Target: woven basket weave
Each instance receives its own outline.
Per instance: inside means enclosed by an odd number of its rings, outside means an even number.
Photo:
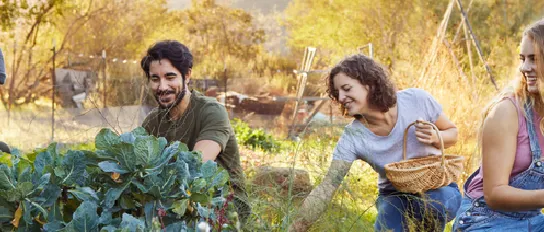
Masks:
[[[406,193],[422,193],[432,189],[436,189],[447,185],[457,180],[461,174],[463,169],[463,161],[464,157],[456,155],[445,155],[443,140],[440,135],[439,131],[434,124],[426,122],[418,122],[416,121],[408,126],[404,131],[403,144],[403,161],[391,163],[385,165],[386,176],[398,191]],[[408,132],[410,127],[417,123],[423,123],[432,126],[437,132],[440,142],[440,147],[441,155],[432,155],[420,158],[406,160],[406,145]]]

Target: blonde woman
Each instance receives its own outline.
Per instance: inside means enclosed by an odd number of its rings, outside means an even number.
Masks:
[[[520,61],[519,69],[521,74],[515,81],[513,86],[502,93],[496,101],[492,102],[485,113],[480,135],[482,158],[482,166],[467,179],[465,186],[465,194],[454,224],[454,231],[544,231],[544,215],[540,212],[544,205],[544,167],[542,159],[543,136],[544,122],[541,118],[544,114],[544,100],[542,89],[544,85],[544,20],[540,20],[527,28],[522,37],[519,57]]]

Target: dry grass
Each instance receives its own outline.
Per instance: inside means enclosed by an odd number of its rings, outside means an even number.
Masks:
[[[448,57],[442,54],[423,80],[419,80],[418,68],[406,68],[401,71],[393,72],[392,76],[400,89],[412,87],[421,88],[431,93],[443,107],[445,113],[459,129],[459,139],[455,146],[447,150],[447,154],[456,154],[465,156],[467,161],[464,174],[458,182],[461,187],[466,178],[479,164],[480,156],[476,152],[476,135],[483,107],[497,93],[489,81],[487,74],[481,69],[475,70],[476,74],[474,84],[462,79]],[[354,165],[333,200],[331,205],[318,222],[312,227],[312,231],[371,231],[377,213],[374,204],[377,194],[376,180],[377,175],[368,164],[358,161]],[[343,127],[326,129],[310,128],[309,135],[297,143],[287,141],[287,148],[278,153],[269,153],[242,148],[242,160],[249,180],[253,176],[255,168],[261,165],[291,167],[308,170],[313,186],[319,184],[326,173],[330,163],[331,155]],[[29,106],[12,112],[9,122],[5,120],[0,121],[0,139],[24,151],[46,146],[51,139],[50,109],[46,107]],[[281,231],[288,227],[283,223],[286,216],[293,216],[301,202],[299,197],[290,199],[279,192],[272,192],[267,195],[259,194],[260,186],[250,186],[250,197],[254,212],[249,229],[253,231]],[[66,143],[92,142],[100,127],[82,125],[74,122],[72,115],[59,109],[56,114],[57,121],[54,141]],[[231,90],[239,91],[245,93],[266,91],[282,93],[292,92],[292,77],[279,75],[274,78],[250,81],[232,80]],[[276,119],[275,130],[270,130],[278,138],[285,138],[285,126],[290,124],[290,119]],[[499,76],[498,83],[501,88],[509,79],[514,63],[511,67],[505,68],[494,76]],[[7,118],[7,112],[0,111],[1,118]],[[117,121],[110,121],[111,125],[119,125]]]

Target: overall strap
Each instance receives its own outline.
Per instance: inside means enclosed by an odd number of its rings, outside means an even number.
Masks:
[[[532,155],[532,160],[540,160],[541,156],[541,149],[539,144],[539,140],[537,135],[536,126],[533,121],[534,115],[533,111],[531,106],[526,102],[524,105],[525,114],[526,116],[527,128],[529,137],[530,147]]]

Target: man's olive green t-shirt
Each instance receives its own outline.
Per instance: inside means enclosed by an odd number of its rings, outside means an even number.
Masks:
[[[234,189],[237,196],[244,199],[246,195],[245,190],[245,182],[242,169],[240,163],[240,157],[236,138],[227,113],[225,107],[218,102],[213,98],[207,97],[196,91],[192,91],[190,102],[187,108],[180,118],[176,120],[170,120],[166,110],[157,108],[153,109],[145,119],[142,125],[148,133],[157,137],[165,137],[169,143],[175,141],[179,141],[186,144],[191,151],[197,142],[203,140],[209,140],[217,142],[221,146],[221,151],[216,158],[216,162],[229,172],[231,185]]]

